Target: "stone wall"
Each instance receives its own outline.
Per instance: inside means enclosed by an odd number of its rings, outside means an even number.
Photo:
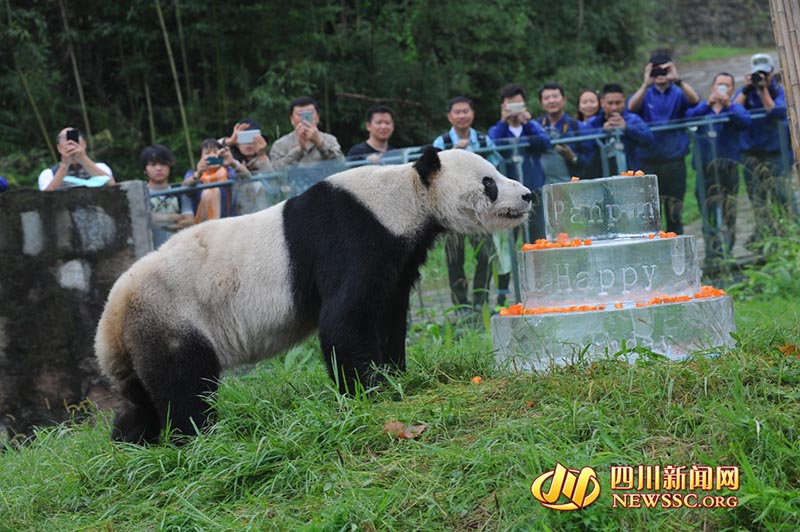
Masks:
[[[663,10],[658,19],[664,24],[663,28],[675,28],[682,39],[692,44],[703,43],[746,47],[775,46],[773,30],[769,12],[769,4],[767,0],[707,0],[703,2],[696,2],[692,0],[669,0],[662,3]]]
[[[94,332],[107,295],[115,280],[137,259],[153,249],[148,210],[148,193],[145,182],[131,181],[116,187],[77,188],[53,192],[22,190],[0,194],[0,437],[29,432],[33,426],[59,422],[69,418],[71,408],[88,398],[101,404],[108,401],[108,390],[100,377],[93,353]]]

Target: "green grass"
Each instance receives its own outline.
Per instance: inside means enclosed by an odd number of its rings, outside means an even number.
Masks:
[[[709,45],[702,45],[693,47],[691,52],[686,56],[681,58],[681,63],[687,63],[697,61],[723,59],[740,55],[749,55],[761,52],[769,52],[769,49],[761,48],[733,47]]]
[[[800,357],[783,355],[780,345],[800,342],[796,313],[777,323],[760,319],[770,306],[743,302],[737,308],[741,322],[739,346],[722,356],[671,364],[657,359],[629,365],[624,355],[542,374],[501,374],[494,368],[490,340],[484,331],[461,330],[461,337],[448,342],[422,334],[410,345],[409,371],[370,397],[344,398],[333,391],[313,341],[244,375],[226,377],[217,398],[219,421],[208,434],[200,435],[181,448],[166,444],[144,448],[109,443],[109,416],[100,412],[81,422],[40,430],[29,445],[0,454],[0,530],[139,530],[369,530],[793,530],[800,517],[800,391]],[[557,460],[571,468],[595,467],[602,486],[608,486],[611,464],[738,465],[742,468],[741,506],[733,510],[687,509],[612,510],[609,492],[581,512],[557,512],[543,508],[528,494],[531,481],[553,468]],[[384,423],[394,420],[428,426],[418,440],[396,440],[382,433]],[[474,375],[484,376],[481,385],[469,382]]]
[[[0,531],[169,531],[293,530],[317,531],[580,530],[709,530],[796,530],[800,511],[800,357],[786,348],[800,344],[800,316],[795,304],[800,288],[786,280],[800,276],[800,238],[782,238],[766,243],[774,249],[765,266],[747,271],[749,281],[735,288],[738,345],[714,358],[699,356],[683,362],[671,362],[640,352],[637,364],[628,364],[629,351],[540,374],[508,374],[495,368],[490,338],[483,323],[477,329],[451,324],[432,308],[420,313],[409,334],[408,371],[367,396],[341,397],[327,376],[316,341],[311,340],[279,358],[257,365],[251,372],[226,375],[216,399],[218,423],[182,447],[166,444],[144,447],[109,443],[110,414],[91,411],[75,422],[42,429],[23,445],[6,443],[0,455]],[[610,466],[639,464],[668,466],[740,466],[739,506],[733,509],[611,509]],[[558,462],[570,468],[594,467],[603,490],[598,501],[581,511],[559,512],[544,508],[529,493],[531,482]],[[383,433],[384,423],[394,420],[428,427],[417,440],[397,440]],[[423,282],[445,285],[443,252],[437,247],[423,273]],[[787,276],[759,276],[762,271],[788,270]],[[480,384],[470,382],[476,374],[484,378]]]

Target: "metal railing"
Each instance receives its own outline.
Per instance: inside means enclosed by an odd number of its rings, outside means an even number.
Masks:
[[[223,187],[232,187],[233,195],[232,203],[234,215],[247,214],[275,204],[301,193],[328,176],[346,169],[375,164],[365,159],[357,160],[340,160],[295,166],[245,179],[192,186],[182,186],[151,192],[151,196],[193,194],[206,188]],[[696,173],[698,200],[703,220],[703,234],[708,239],[714,231],[721,231],[722,213],[716,212],[717,227],[708,227],[708,206],[705,195],[705,182],[710,179],[719,182],[718,175],[706,175],[699,148],[701,139],[708,139],[712,148],[711,158],[716,159],[715,131],[713,125],[730,121],[729,116],[715,116],[710,114],[700,118],[679,120],[647,125],[652,132],[684,130],[689,134],[693,148],[694,166]],[[590,133],[551,140],[551,144],[577,144],[592,140],[596,143],[604,176],[609,174],[609,160],[615,160],[618,171],[637,170],[628,167],[624,149],[624,129],[616,129],[610,131],[594,130]],[[476,153],[485,155],[498,154],[506,165],[515,165],[517,176],[523,176],[523,151],[530,145],[526,137],[491,146],[475,149]],[[377,164],[382,165],[404,164],[421,158],[423,146],[417,146],[394,150],[383,155]],[[779,132],[781,156],[786,169],[792,159],[791,145],[785,121],[775,121]],[[511,237],[509,244],[514,275],[514,287],[517,300],[522,299],[516,273],[518,270],[516,244]],[[239,208],[244,202],[239,199],[246,187],[262,189],[250,193],[260,195],[261,201],[250,202],[251,208]],[[749,113],[754,121],[766,119],[767,114],[763,110]],[[525,238],[529,238],[527,225],[524,229]]]
[[[361,160],[327,161],[311,164],[305,164],[263,174],[254,175],[250,178],[199,185],[174,187],[164,190],[151,192],[151,196],[172,195],[194,192],[207,188],[222,187],[231,187],[238,183],[259,182],[268,190],[275,203],[302,192],[315,182],[345,169],[375,164],[363,159]],[[608,159],[615,159],[619,171],[629,170],[624,151],[623,128],[609,131],[596,130],[588,134],[551,139],[551,144],[576,144],[591,140],[595,142],[600,150],[603,175],[609,175]],[[731,121],[729,117],[708,115],[697,119],[684,119],[656,124],[647,124],[652,132],[684,129],[692,136],[697,136],[701,126],[706,126],[707,131],[713,131],[712,125]],[[506,162],[517,165],[518,175],[522,175],[521,169],[522,159],[521,152],[531,144],[524,138],[512,139],[506,143],[475,149],[473,151],[480,154],[498,153]],[[394,150],[383,155],[377,164],[382,165],[403,164],[414,161],[421,157],[424,146],[416,146]],[[787,168],[792,157],[787,128],[776,124],[780,132],[781,154]],[[751,113],[752,120],[766,119],[766,113],[758,111]]]

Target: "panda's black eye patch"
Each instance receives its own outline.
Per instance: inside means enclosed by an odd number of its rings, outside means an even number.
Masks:
[[[497,200],[498,194],[498,189],[494,179],[488,177],[484,177],[482,182],[484,189],[484,194],[493,202]]]

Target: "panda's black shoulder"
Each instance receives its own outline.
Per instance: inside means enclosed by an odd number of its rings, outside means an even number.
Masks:
[[[378,219],[368,205],[364,205],[349,192],[326,181],[314,185],[302,194],[287,200],[283,210],[283,230],[291,266],[294,286],[300,288],[309,284],[317,284],[320,277],[341,279],[341,271],[349,270],[351,276],[368,270],[367,263],[375,260],[394,261],[405,246],[402,239],[391,233]]]
[[[313,307],[317,297],[316,288],[322,291],[341,285],[381,284],[388,287],[398,283],[410,285],[438,233],[434,228],[422,232],[423,236],[418,235],[406,237],[394,234],[383,225],[372,210],[347,191],[323,180],[298,196],[286,201],[283,211],[283,230],[289,257],[290,275],[295,302],[301,308]]]
[[[287,241],[300,240],[304,241],[315,240],[343,240],[370,237],[385,239],[395,238],[378,219],[369,206],[363,204],[349,192],[326,181],[321,181],[303,193],[287,200],[283,212],[284,231]]]

